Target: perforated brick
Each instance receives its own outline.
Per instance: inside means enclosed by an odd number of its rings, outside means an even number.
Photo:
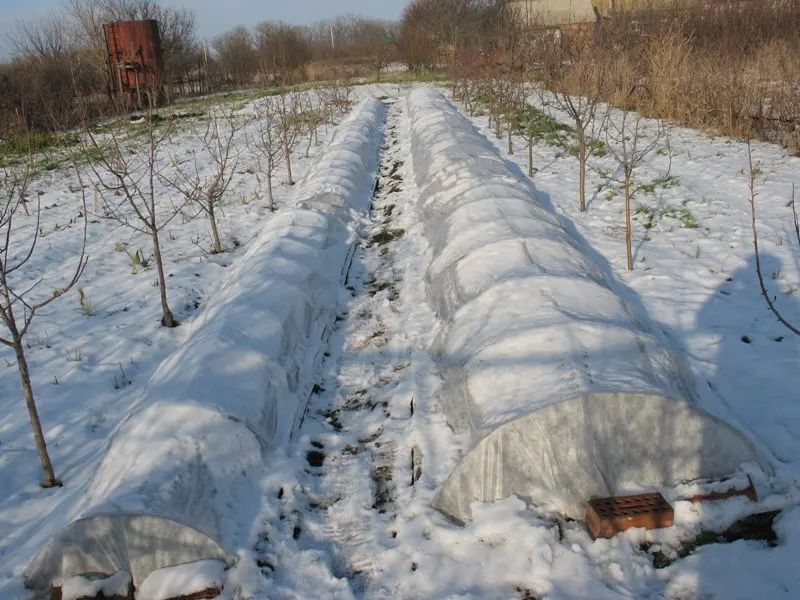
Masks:
[[[646,529],[653,529],[672,526],[674,521],[674,511],[672,507],[659,492],[626,496],[594,499],[589,501],[587,508],[585,521],[591,535],[594,539],[601,538],[611,538],[619,533],[635,527],[642,527]]]

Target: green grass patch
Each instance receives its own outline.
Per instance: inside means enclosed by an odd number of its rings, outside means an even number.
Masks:
[[[405,230],[401,228],[391,229],[385,228],[371,238],[367,246],[369,248],[375,245],[383,246],[401,237],[405,234]]]
[[[62,148],[77,145],[80,141],[78,135],[73,133],[67,134],[58,134],[47,132],[34,132],[24,135],[12,135],[4,139],[0,144],[0,155],[5,158],[12,157],[21,157],[31,154],[37,154]]]
[[[681,182],[680,178],[671,175],[669,176],[665,176],[659,177],[653,180],[653,184],[660,187],[664,189],[670,189],[678,186]]]
[[[527,106],[517,112],[515,119],[515,128],[527,138],[532,139],[534,143],[543,142],[551,146],[563,147],[570,146],[576,134],[572,128],[559,122],[549,115],[530,105]]]
[[[695,229],[700,227],[699,223],[694,215],[687,206],[689,200],[684,200],[680,206],[671,205],[661,208],[661,218],[669,218],[681,221],[682,227],[689,229]]]
[[[587,154],[601,158],[606,156],[608,152],[606,144],[601,140],[596,140],[592,139],[586,141],[587,149]],[[569,147],[568,153],[574,157],[579,157],[579,145],[576,143]]]
[[[760,541],[771,547],[777,545],[778,538],[774,528],[774,521],[781,511],[771,511],[764,513],[754,514],[741,519],[722,532],[702,531],[695,536],[681,543],[679,547],[666,552],[661,549],[651,552],[654,543],[648,541],[642,542],[639,547],[640,551],[650,554],[651,559],[655,568],[660,569],[666,568],[678,560],[688,557],[705,545],[731,543],[741,540]]]
[[[660,219],[672,219],[680,221],[682,227],[688,229],[698,229],[700,225],[695,216],[686,206],[689,201],[684,201],[680,206],[670,205],[659,207],[654,207],[644,204],[638,204],[634,210],[634,217],[641,222],[646,229],[652,229]]]

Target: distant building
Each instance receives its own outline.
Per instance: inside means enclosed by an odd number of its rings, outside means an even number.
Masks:
[[[547,29],[563,27],[576,24],[594,24],[597,20],[597,15],[591,0],[509,0],[507,7],[513,17],[517,19],[523,26]]]
[[[591,0],[508,0],[507,8],[510,12],[510,16],[515,19],[518,24],[527,29],[543,32],[553,32],[558,39],[578,41],[583,45],[587,44],[593,46],[599,38],[601,21],[600,12],[593,5]]]

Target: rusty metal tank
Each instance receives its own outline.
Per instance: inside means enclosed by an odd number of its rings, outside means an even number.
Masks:
[[[147,107],[151,100],[156,104],[162,99],[165,84],[163,55],[158,20],[142,20],[104,24],[104,30],[108,53],[108,61],[111,93],[117,98],[140,107]]]

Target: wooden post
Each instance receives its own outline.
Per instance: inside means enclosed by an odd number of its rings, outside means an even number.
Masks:
[[[132,41],[130,45],[131,49],[131,63],[133,67],[133,71],[136,85],[137,105],[140,108],[142,108],[142,102],[139,77],[139,72],[137,66],[136,57],[134,49],[134,44]]]

